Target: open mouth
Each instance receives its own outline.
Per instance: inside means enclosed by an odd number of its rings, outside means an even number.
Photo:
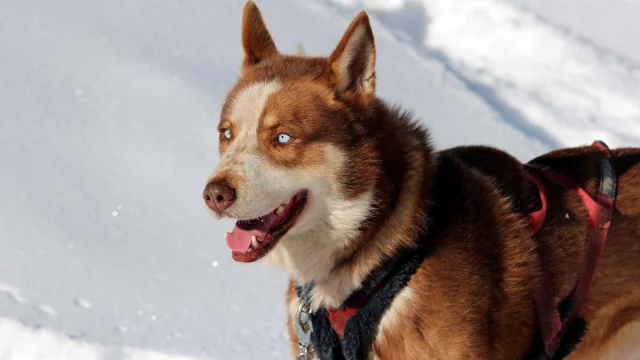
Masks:
[[[292,197],[287,204],[282,204],[272,212],[256,219],[237,221],[235,226],[232,232],[226,234],[226,239],[227,245],[232,251],[232,258],[237,261],[242,262],[252,262],[257,260],[266,255],[277,243],[293,226],[297,217],[302,211],[306,203],[307,197],[307,191],[303,190]]]

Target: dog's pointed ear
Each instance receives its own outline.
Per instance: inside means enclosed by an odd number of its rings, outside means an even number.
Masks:
[[[328,58],[329,66],[329,81],[335,88],[337,93],[344,98],[356,101],[366,106],[373,97],[375,90],[375,46],[373,34],[367,13],[363,11],[356,16],[347,29],[337,46]]]
[[[248,1],[245,5],[243,10],[242,27],[241,35],[243,52],[242,69],[245,70],[250,67],[271,56],[278,53],[276,46],[262,18],[262,16],[256,4],[252,1]]]

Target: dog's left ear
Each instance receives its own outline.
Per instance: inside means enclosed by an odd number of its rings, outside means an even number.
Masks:
[[[355,101],[365,106],[368,105],[374,94],[375,88],[375,46],[373,34],[367,13],[362,11],[354,18],[338,44],[328,59],[329,65],[329,81],[339,95],[345,99]]]
[[[257,64],[263,60],[273,55],[278,53],[276,46],[263,20],[260,12],[256,4],[252,1],[248,1],[245,5],[243,12],[242,27],[241,36],[242,40],[243,56],[242,67],[243,71]]]

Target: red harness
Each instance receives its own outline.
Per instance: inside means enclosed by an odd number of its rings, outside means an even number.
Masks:
[[[357,298],[346,307],[332,308],[327,310],[327,316],[332,327],[341,339],[344,337],[344,332],[347,320],[356,313],[359,307],[366,303],[370,298],[374,294],[381,288],[385,281],[385,278],[382,278],[371,291],[363,296]]]
[[[591,198],[587,192],[566,176],[549,168],[533,164],[525,164],[534,182],[538,188],[542,206],[540,210],[525,215],[529,222],[532,236],[542,227],[546,216],[548,202],[543,181],[539,173],[555,184],[577,191],[585,207],[589,217],[591,226],[588,238],[587,258],[585,262],[577,285],[569,300],[568,310],[566,314],[560,314],[554,302],[551,286],[548,276],[539,263],[542,276],[542,286],[536,298],[536,306],[544,344],[544,352],[551,360],[559,347],[568,329],[577,317],[583,301],[587,293],[605,244],[614,206],[617,181],[612,157],[608,148],[604,143],[596,141],[593,145],[602,150],[605,156],[600,160],[600,171],[601,177],[600,188],[596,202]],[[347,307],[328,309],[327,316],[332,327],[342,340],[347,320],[384,284],[384,278],[374,289],[367,294],[357,299]]]
[[[355,314],[357,310],[360,306],[367,301],[363,298],[362,300],[357,302],[357,303],[343,309],[341,308],[336,308],[328,309],[327,316],[332,327],[341,339],[344,337],[344,330],[348,319]]]
[[[536,306],[544,344],[544,351],[547,357],[551,359],[559,348],[568,329],[577,318],[588,291],[606,242],[615,203],[617,180],[613,159],[609,149],[604,143],[597,141],[592,145],[603,151],[604,156],[600,160],[600,188],[595,200],[583,189],[572,180],[564,175],[549,168],[532,164],[526,164],[532,179],[538,188],[542,206],[540,210],[526,215],[530,224],[530,229],[533,235],[541,228],[545,218],[547,209],[547,198],[543,181],[535,172],[539,173],[555,184],[575,190],[581,199],[587,212],[591,226],[587,237],[588,245],[586,257],[577,285],[570,297],[566,314],[560,314],[555,304],[548,275],[541,265],[542,285],[536,297]]]

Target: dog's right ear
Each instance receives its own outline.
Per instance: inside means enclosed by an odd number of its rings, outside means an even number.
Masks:
[[[368,16],[363,10],[354,18],[338,44],[328,59],[329,67],[329,83],[333,85],[337,93],[344,98],[367,106],[374,95],[375,87],[375,46],[374,39]]]
[[[260,12],[256,4],[252,1],[248,1],[245,5],[243,10],[242,29],[241,33],[243,53],[242,67],[243,71],[257,64],[263,60],[273,55],[278,53],[276,46],[263,20]]]

